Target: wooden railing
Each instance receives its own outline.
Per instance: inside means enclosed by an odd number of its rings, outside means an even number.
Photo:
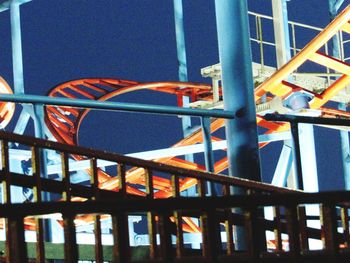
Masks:
[[[64,253],[56,259],[62,259],[66,262],[77,262],[84,259],[76,239],[76,220],[94,225],[94,257],[89,259],[98,262],[132,262],[134,248],[130,247],[128,221],[129,217],[136,214],[146,217],[149,242],[143,262],[266,262],[307,262],[310,258],[330,262],[344,262],[350,258],[347,250],[349,243],[349,229],[348,206],[350,199],[350,192],[338,192],[309,194],[252,181],[180,168],[105,152],[1,132],[1,142],[2,166],[0,178],[3,184],[4,204],[0,205],[0,218],[5,218],[6,242],[4,257],[5,262],[46,262],[50,258],[49,243],[45,236],[45,225],[49,223],[46,218],[53,214],[62,226],[64,234]],[[70,178],[71,163],[69,159],[70,154],[81,155],[90,161],[91,178],[90,183],[85,185],[71,183]],[[11,153],[10,146],[15,144],[31,151],[32,172],[28,175],[12,171],[10,163]],[[97,181],[97,166],[101,159],[115,164],[115,174],[118,178],[119,186],[112,191],[103,190],[99,187],[104,183]],[[57,179],[49,179],[43,166],[42,159],[43,152],[53,150],[61,156],[61,177]],[[124,171],[130,167],[146,169],[144,179],[145,183],[138,188],[145,196],[132,195],[128,193],[128,174]],[[12,203],[11,186],[33,188],[34,202],[17,204]],[[170,181],[170,187],[164,190],[171,191],[170,198],[154,198],[153,177],[156,175]],[[101,222],[107,218],[111,218],[111,234],[115,243],[107,248],[102,243]],[[191,232],[191,226],[201,237],[201,249],[192,249],[183,243],[186,232]],[[180,188],[188,179],[197,180],[198,197],[183,197]],[[35,252],[32,243],[25,242],[25,232],[29,229],[36,232]],[[321,205],[318,211],[312,218],[306,215],[305,208],[311,204]],[[222,190],[215,196],[208,196],[208,183],[220,185]],[[274,220],[266,220],[263,215],[263,209],[272,207],[274,212]],[[308,242],[310,238],[322,240],[322,245],[315,252]],[[57,200],[44,200],[41,195],[46,192],[59,194]],[[321,229],[306,227],[309,220],[320,222]],[[231,187],[240,188],[245,195],[231,195]],[[274,240],[266,241],[265,231],[274,231]],[[104,252],[108,248],[111,254],[107,256]],[[271,246],[268,241],[273,241],[275,245]],[[62,217],[57,219],[57,213]]]
[[[140,201],[142,194],[148,202],[154,199],[157,190],[153,186],[156,175],[158,184],[160,179],[164,180],[164,191],[170,191],[170,198],[181,199],[181,191],[186,188],[186,183],[190,180],[196,180],[198,187],[198,198],[204,198],[208,193],[208,183],[221,185],[222,192],[218,196],[230,196],[230,187],[235,186],[251,192],[252,191],[264,193],[279,192],[293,192],[293,190],[275,187],[267,184],[203,172],[181,168],[104,152],[81,147],[72,146],[44,140],[2,132],[0,132],[1,144],[2,167],[0,177],[3,186],[4,206],[14,207],[11,187],[16,186],[32,189],[35,203],[42,209],[43,215],[52,213],[47,208],[53,205],[57,207],[56,213],[61,213],[65,239],[65,258],[66,262],[74,262],[79,258],[72,245],[75,241],[74,218],[79,212],[74,210],[74,202],[88,200],[93,202],[136,199]],[[16,213],[5,216],[6,242],[6,262],[25,262],[26,252],[23,237],[23,230],[29,228],[36,231],[36,261],[45,263],[45,252],[44,245],[45,237],[44,228],[45,220],[31,215],[38,215],[31,209],[25,216],[20,216]],[[13,171],[10,163],[11,155],[11,145],[18,145],[18,149],[24,149],[31,152],[30,156],[32,171],[28,173]],[[109,170],[114,169],[115,173],[111,173],[119,184],[111,191],[100,189],[105,185],[103,181],[98,182],[97,168],[98,164],[102,160],[109,163]],[[90,181],[84,185],[71,183],[70,174],[71,166],[88,162],[90,167],[85,167],[90,173]],[[196,226],[189,217],[176,213],[172,218],[178,225],[177,230],[180,234],[184,230],[190,232],[202,230],[202,225]],[[49,151],[54,151],[62,160],[54,165],[61,166],[61,173],[53,179],[52,175],[48,176],[47,171],[49,167],[43,160],[45,155]],[[139,210],[146,212],[149,228],[151,258],[155,257],[156,237],[156,217],[153,211]],[[103,261],[100,223],[102,218],[98,215],[86,222],[95,225],[96,260]],[[141,169],[145,179],[135,189],[135,183],[129,186],[128,179],[132,174],[125,173],[130,166],[134,168],[130,170]],[[114,231],[123,231],[127,241],[127,218],[114,218],[120,226]],[[84,157],[85,161],[76,162],[69,159],[72,154]],[[67,213],[58,209],[59,206],[71,207],[71,213]],[[125,258],[125,245],[119,250],[118,257]],[[53,199],[47,199],[48,193],[56,194],[56,203],[52,204]],[[23,204],[24,208],[17,211],[27,211],[24,207],[28,204]],[[138,189],[135,196],[130,194],[134,192]],[[232,235],[229,242],[233,244]],[[42,197],[45,192],[46,200]],[[129,187],[135,190],[129,191]],[[12,211],[7,209],[1,211]],[[78,206],[83,204],[79,202]]]
[[[63,226],[65,234],[64,257],[65,262],[77,262],[79,257],[75,236],[74,218],[78,215],[110,215],[112,219],[114,244],[112,248],[113,258],[108,260],[103,258],[102,245],[98,240],[95,245],[96,262],[131,262],[127,222],[128,215],[143,212],[148,213],[148,223],[150,238],[150,245],[148,249],[148,255],[143,262],[210,262],[275,262],[307,262],[311,259],[321,262],[347,262],[350,258],[348,247],[350,241],[349,232],[348,203],[350,199],[350,192],[329,192],[327,193],[302,193],[238,196],[188,198],[148,199],[121,198],[107,201],[67,202],[32,203],[2,205],[0,211],[0,217],[5,218],[7,223],[8,245],[6,253],[11,262],[27,262],[27,249],[24,237],[24,220],[28,215],[37,216],[54,213],[61,213],[63,218]],[[184,247],[181,219],[184,215],[189,215],[200,219],[202,246],[200,250],[190,250]],[[321,222],[321,230],[306,228],[305,205],[320,204],[320,217],[311,218]],[[244,227],[248,247],[242,250],[236,250],[232,237],[232,229],[238,226]],[[276,249],[269,249],[264,241],[264,230],[274,231],[276,236]],[[268,221],[259,216],[262,207],[273,206],[276,211],[274,221]],[[322,247],[318,250],[310,250],[308,243],[309,238],[322,240]],[[223,243],[220,237],[220,225],[224,225],[227,242]],[[282,234],[286,234],[289,248],[282,248]],[[44,247],[38,247],[43,251],[37,250],[36,255],[38,262],[44,252]],[[240,215],[232,213],[232,209],[241,208]],[[171,241],[171,234],[176,236],[175,245]],[[158,234],[159,240],[155,241]]]

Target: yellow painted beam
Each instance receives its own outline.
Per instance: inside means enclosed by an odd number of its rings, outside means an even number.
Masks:
[[[344,24],[341,29],[343,31],[349,34],[350,34],[350,23],[348,22],[349,23]]]
[[[350,65],[345,62],[342,61],[333,57],[327,55],[320,52],[317,52],[310,56],[310,60],[316,63],[332,69],[338,72],[348,75],[350,75]]]
[[[343,26],[347,24],[350,19],[350,5],[347,7],[319,34],[304,48],[286,64],[278,71],[256,89],[256,96],[258,97],[267,91],[270,91],[277,87],[278,85],[307,60],[335,35]]]
[[[311,101],[310,106],[311,108],[316,109],[320,108],[322,106],[326,103],[347,85],[350,84],[350,76],[346,75],[344,75],[338,79],[321,94],[321,99],[319,98],[315,98]]]

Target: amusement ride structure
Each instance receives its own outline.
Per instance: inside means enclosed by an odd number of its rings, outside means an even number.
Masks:
[[[35,5],[37,1],[23,0],[2,0],[0,4],[1,11],[10,12],[12,41],[13,73],[13,88],[1,77],[0,82],[0,125],[5,131],[0,132],[2,197],[0,230],[2,259],[6,262],[258,262],[308,262],[317,260],[321,262],[344,262],[350,258],[349,209],[350,193],[346,191],[320,192],[313,126],[320,126],[324,129],[340,130],[342,158],[345,190],[350,190],[349,141],[350,114],[345,109],[350,100],[350,70],[348,45],[350,41],[350,6],[344,7],[342,0],[329,0],[330,24],[323,28],[288,21],[287,0],[271,0],[273,16],[249,12],[246,1],[216,0],[215,7],[220,63],[200,69],[202,76],[211,79],[212,85],[188,82],[182,0],[173,0],[179,73],[179,82],[140,82],[115,78],[87,78],[68,81],[51,88],[45,96],[26,94],[24,90],[20,20],[19,8],[22,4]],[[182,125],[184,138],[167,148],[122,155],[79,146],[79,128],[90,110],[138,113],[175,116]],[[118,96],[144,90],[176,96],[178,106],[171,106],[118,102]],[[260,168],[259,151],[278,141],[282,147],[272,177],[262,182],[266,177]],[[314,38],[305,46],[298,46],[298,32],[305,29],[313,32]],[[267,49],[273,49],[277,62],[269,66],[266,57]],[[31,119],[34,124],[35,138],[23,135]],[[274,35],[274,41],[266,40],[264,30]],[[15,113],[15,104],[21,104],[21,113]],[[7,128],[16,120],[11,132]]]

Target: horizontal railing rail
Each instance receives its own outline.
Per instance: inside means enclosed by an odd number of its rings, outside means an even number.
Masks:
[[[290,189],[275,187],[267,184],[236,178],[172,166],[82,147],[68,145],[11,133],[0,132],[2,163],[0,178],[2,182],[3,198],[4,205],[0,207],[0,211],[6,211],[8,207],[12,207],[9,214],[4,214],[6,234],[6,261],[11,262],[26,262],[27,258],[26,249],[26,243],[23,238],[23,234],[26,228],[33,225],[37,235],[36,250],[36,257],[43,263],[45,258],[44,232],[45,221],[37,214],[62,213],[62,220],[56,219],[50,219],[60,221],[64,231],[65,262],[74,262],[78,260],[75,224],[75,218],[81,222],[85,220],[85,224],[94,224],[95,234],[95,248],[102,263],[102,257],[101,219],[106,217],[103,211],[103,205],[96,210],[87,211],[79,210],[87,207],[87,202],[72,202],[90,200],[95,201],[110,200],[114,202],[127,203],[133,199],[138,200],[141,204],[146,200],[158,200],[153,198],[169,197],[181,203],[186,203],[189,198],[180,198],[183,184],[186,179],[190,178],[194,179],[198,189],[198,198],[203,198],[209,193],[208,184],[220,184],[223,193],[216,193],[221,196],[231,196],[231,186],[242,188],[248,193],[262,193],[269,194],[273,192],[287,193],[296,191]],[[168,215],[177,222],[177,231],[182,234],[184,230],[200,232],[205,230],[205,218],[201,214],[201,210],[194,211],[201,220],[200,224],[193,223],[192,213],[186,214],[177,213],[173,215],[163,214],[163,218],[154,213],[155,209],[130,205],[128,212],[146,213],[149,230],[150,246],[150,258],[156,258],[157,243],[156,237],[160,222],[170,225]],[[129,240],[128,227],[128,215],[121,215],[124,205],[120,205],[117,215],[113,212],[106,212],[107,216],[112,218],[114,235],[119,236],[117,240],[119,263],[129,256],[125,254],[129,249],[129,244],[122,244],[121,240]],[[10,146],[15,144],[25,148],[30,148],[32,153],[31,160],[32,172],[28,174],[21,174],[11,171],[10,156]],[[75,184],[71,182],[71,175],[69,171],[69,158],[72,154],[81,156],[90,161],[90,179],[87,185]],[[46,178],[42,160],[42,153],[53,150],[61,156],[62,178],[51,179]],[[106,182],[99,182],[97,171],[97,160],[107,160],[116,164],[116,177],[106,179],[117,180],[117,184],[108,191],[99,188]],[[32,189],[34,197],[33,203],[28,203],[33,209],[27,210],[14,206],[12,200],[14,196],[11,189],[14,185]],[[125,167],[134,167],[134,169],[143,169],[144,176],[139,188],[129,191],[134,185],[128,183],[128,176]],[[58,193],[61,198],[49,201],[42,198],[43,193]],[[161,176],[168,176],[170,182],[167,190],[162,186],[156,186],[166,179]],[[135,193],[146,197],[142,198],[128,194]],[[231,216],[233,221],[234,216],[232,212],[227,211]],[[80,208],[76,210],[74,203],[77,203]],[[161,191],[165,193],[161,196],[156,195]],[[161,177],[156,178],[159,172]],[[95,202],[94,206],[101,205]],[[93,218],[85,217],[86,214]],[[240,219],[241,224],[245,221]]]
[[[18,135],[0,131],[0,139],[10,142],[15,142],[23,145],[32,146],[38,148],[58,151],[76,155],[86,156],[86,157],[114,162],[120,164],[136,167],[140,167],[148,169],[171,174],[180,177],[189,177],[200,180],[207,180],[213,183],[217,183],[226,184],[231,186],[235,186],[257,191],[276,192],[294,192],[295,190],[273,186],[269,184],[233,177],[195,170],[172,166],[156,162],[139,159],[125,156],[114,153],[110,153],[79,146],[72,146],[47,140],[39,139],[28,136]]]

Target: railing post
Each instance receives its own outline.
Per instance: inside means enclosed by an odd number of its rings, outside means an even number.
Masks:
[[[274,234],[276,246],[276,251],[280,251],[279,252],[283,250],[282,237],[282,235],[281,237],[282,232],[281,215],[280,208],[281,207],[277,206],[273,207],[273,211],[274,225],[275,223],[274,230]]]
[[[297,261],[300,256],[301,248],[299,240],[299,225],[298,218],[297,209],[295,206],[285,207],[285,213],[287,224],[287,231],[289,243],[289,250],[291,254]]]
[[[216,212],[214,208],[210,208],[212,209],[207,209],[201,214],[200,219],[201,226],[202,230],[202,253],[204,258],[210,262],[216,262],[220,252],[221,246],[221,242],[219,226],[217,219]]]
[[[71,200],[71,186],[69,168],[69,160],[68,153],[66,152],[62,152],[61,154],[62,172],[62,180],[64,185],[64,189],[62,193],[62,199],[65,201],[70,202]]]
[[[33,188],[34,202],[41,203],[42,201],[42,184],[41,180],[40,159],[40,155],[38,147],[32,147],[32,172],[35,182],[35,184]],[[36,229],[36,239],[37,237],[36,246],[36,258],[38,263],[40,262],[41,263],[45,262],[44,236],[44,224],[43,219],[35,217]]]
[[[117,213],[112,215],[112,232],[114,241],[113,252],[113,262],[121,262],[126,263],[130,261],[130,247],[129,242],[128,219],[128,215],[123,212],[119,213]]]
[[[103,254],[102,239],[101,234],[102,236],[101,227],[101,220],[100,222],[101,216],[99,215],[94,215],[94,226],[95,248],[95,259],[97,263],[103,263]],[[100,199],[99,185],[98,176],[97,159],[93,157],[90,161],[90,167],[91,175],[90,179],[92,195],[92,200],[99,201]]]
[[[226,208],[225,211],[225,218],[226,216],[224,223],[225,223],[225,227],[227,247],[227,255],[233,255],[235,249],[235,245],[233,237],[234,233],[233,232],[233,210],[230,208]],[[229,184],[224,184],[223,187],[223,195],[225,196],[229,196],[231,195],[230,186]]]
[[[306,207],[304,206],[299,206],[298,208],[298,212],[300,231],[300,242],[302,251],[307,251],[309,248],[307,230],[307,222]]]
[[[27,262],[27,246],[25,241],[24,232],[24,223],[23,218],[8,218],[6,221],[6,234],[7,238],[6,247],[6,263],[20,263]]]
[[[176,257],[177,259],[181,259],[184,253],[184,246],[182,222],[182,211],[176,210],[173,213],[176,229]],[[179,180],[178,176],[174,175],[171,176],[172,194],[172,198],[176,198],[180,197],[180,191]]]
[[[170,227],[171,229],[170,222],[170,216],[168,212],[163,212],[159,214],[158,221],[159,228],[160,242],[160,247],[162,260],[165,262],[171,262],[174,257],[174,253],[173,253],[171,236]]]
[[[249,207],[245,213],[245,226],[247,230],[247,232],[246,236],[247,240],[246,242],[250,260],[253,262],[259,259],[261,244],[261,236],[262,230],[260,224],[259,226],[258,217],[258,208],[254,207]]]
[[[79,257],[78,254],[78,249],[76,239],[76,230],[74,220],[74,216],[70,214],[63,214],[62,217],[63,217],[64,237],[64,256],[65,262],[69,263],[73,263],[78,262]]]
[[[10,172],[9,149],[9,142],[5,140],[1,140],[1,151],[2,175],[2,179],[3,203],[11,203],[11,191],[12,177]]]
[[[322,238],[323,245],[325,250],[332,255],[333,255],[337,254],[339,250],[337,224],[337,216],[336,209],[334,205],[335,204],[322,204],[321,209],[321,221],[322,233],[323,231],[324,235]]]
[[[341,219],[343,231],[344,241],[345,247],[348,248],[350,247],[350,241],[349,224],[349,208],[347,207],[342,207],[341,210]]]
[[[126,176],[125,165],[121,163],[119,163],[117,169],[117,175],[119,179],[119,191],[123,197],[126,196],[127,192]]]

